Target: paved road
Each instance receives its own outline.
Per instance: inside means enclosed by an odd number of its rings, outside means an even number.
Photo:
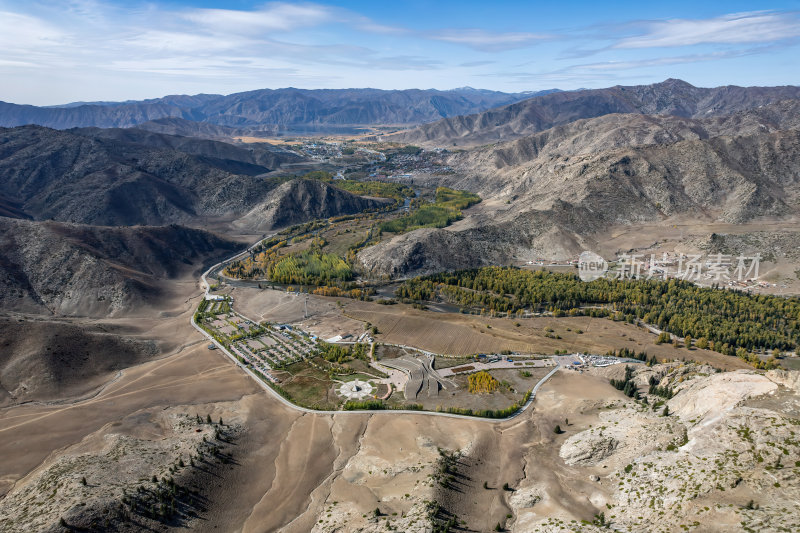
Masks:
[[[266,391],[285,406],[300,412],[314,414],[354,414],[361,415],[368,414],[372,415],[385,414],[407,414],[443,417],[470,420],[478,420],[490,423],[499,423],[511,420],[522,414],[532,403],[538,390],[560,367],[557,366],[536,384],[528,401],[521,409],[514,414],[504,419],[494,419],[472,416],[461,415],[431,411],[403,410],[346,411],[346,410],[329,411],[308,409],[297,405],[289,401],[279,394],[249,369],[238,361],[234,355],[212,337],[195,322],[194,315],[192,313],[191,322],[192,326],[202,334],[239,367],[252,378]],[[208,296],[210,287],[206,277],[215,269],[222,265],[245,255],[263,239],[262,238],[244,251],[214,265],[201,275],[201,285],[204,291],[204,296]],[[246,319],[255,322],[240,313],[236,313]]]
[[[469,362],[453,367],[445,368],[438,371],[442,377],[454,376],[453,370],[465,367],[473,367],[470,372],[482,370],[490,370],[511,369],[522,370],[536,368],[540,368],[552,366],[551,359],[541,359],[533,360],[519,359],[512,362],[503,360],[492,363]],[[532,362],[536,364],[525,364]]]

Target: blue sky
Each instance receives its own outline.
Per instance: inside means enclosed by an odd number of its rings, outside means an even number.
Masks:
[[[375,87],[384,89],[477,87],[511,92],[652,83],[674,76],[699,86],[800,84],[800,0],[772,2],[706,1],[635,2],[563,1],[410,1],[272,2],[188,0],[137,2],[82,0],[49,2],[0,0],[0,100],[46,106],[73,101],[142,99],[181,93],[229,93],[260,88],[300,87],[305,88]]]

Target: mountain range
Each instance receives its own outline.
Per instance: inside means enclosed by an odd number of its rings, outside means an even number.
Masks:
[[[782,100],[800,98],[800,86],[750,87],[727,86],[712,88],[699,88],[681,80],[669,79],[661,83],[637,86],[618,86],[602,89],[550,93],[474,114],[447,118],[395,134],[383,136],[382,140],[406,143],[449,146],[474,146],[518,138],[582,119],[602,116],[615,113],[674,116],[689,118],[704,118],[726,115],[752,109]]]
[[[143,101],[78,103],[54,107],[40,107],[0,102],[0,126],[10,127],[33,124],[60,129],[79,127],[129,127],[158,119],[175,118],[221,126],[271,131],[299,129],[305,130],[312,125],[321,129],[354,125],[418,124],[443,118],[472,113],[511,103],[554,90],[537,93],[507,93],[467,88],[444,91],[434,90],[419,90],[337,89],[311,90],[290,88],[273,90],[265,89],[225,95],[177,95]]]
[[[717,107],[714,113],[701,112],[709,118],[689,118],[665,114],[617,113],[573,121],[532,134],[518,135],[516,139],[451,153],[445,161],[454,170],[450,174],[416,178],[417,183],[466,189],[497,202],[492,209],[482,209],[452,228],[420,230],[390,239],[359,253],[362,268],[375,275],[405,275],[547,257],[567,258],[597,247],[596,235],[614,226],[660,223],[672,217],[739,224],[763,217],[784,217],[796,214],[800,205],[800,100],[781,100],[767,104],[736,100],[726,108]],[[491,126],[474,129],[474,138],[497,129]],[[776,91],[782,97],[790,89]]]
[[[441,154],[452,172],[413,175],[417,185],[437,187],[442,185],[476,192],[486,201],[451,228],[413,230],[360,251],[358,265],[367,274],[400,276],[537,257],[569,257],[594,244],[595,235],[613,226],[658,223],[673,217],[740,223],[764,216],[784,216],[796,213],[800,199],[800,89],[796,87],[696,88],[678,79],[652,85],[551,93],[477,114],[442,120],[383,138],[432,146],[478,145]],[[239,127],[162,117],[135,128],[77,128],[62,130],[30,125],[0,130],[0,216],[7,217],[2,228],[6,245],[3,299],[13,307],[108,313],[107,304],[96,304],[104,282],[71,293],[88,295],[83,304],[64,300],[65,285],[37,288],[35,281],[46,277],[36,264],[47,264],[52,279],[70,280],[83,264],[104,265],[111,270],[89,276],[93,280],[109,279],[113,287],[120,268],[150,273],[146,266],[113,263],[124,250],[91,245],[80,248],[82,260],[48,263],[39,252],[19,255],[29,241],[46,240],[62,245],[81,242],[141,241],[138,225],[173,229],[152,231],[185,232],[212,227],[248,236],[300,222],[384,207],[384,200],[358,196],[319,181],[271,177],[274,170],[310,162],[298,155],[267,143],[233,143],[166,132],[191,133],[198,124],[205,128],[203,136],[224,138]],[[219,117],[250,116],[273,120],[246,109],[259,99],[238,95],[239,116],[212,94],[195,97],[169,97],[142,105],[202,107]],[[134,308],[147,300],[151,285],[143,282],[125,288],[122,308]],[[347,97],[366,110],[374,94],[408,99],[409,91],[367,91],[362,101],[353,92]],[[209,233],[204,256],[231,249]],[[484,106],[502,95],[463,89]],[[71,239],[62,244],[49,236],[67,231],[56,224],[69,224]],[[122,103],[92,106],[114,111],[138,104]],[[156,263],[151,269],[157,279],[173,276]],[[342,92],[320,91],[312,94],[345,97]],[[258,92],[269,99],[280,91]]]

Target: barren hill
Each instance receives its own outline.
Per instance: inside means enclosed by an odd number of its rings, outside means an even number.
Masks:
[[[255,136],[261,135],[260,130],[249,128],[235,128],[213,124],[206,122],[199,122],[176,117],[166,117],[137,124],[132,128],[158,133],[188,137],[215,139],[224,140],[246,135]]]
[[[195,272],[210,260],[234,253],[241,245],[207,232],[178,226],[118,228],[20,220],[0,217],[0,307],[6,310],[74,315],[104,316],[130,312],[169,297],[172,290],[164,281]]]
[[[305,183],[279,188],[279,181],[255,176],[270,169],[263,165],[297,160],[297,156],[258,147],[249,148],[213,141],[193,139],[134,130],[86,130],[67,132],[32,126],[0,130],[0,209],[4,214],[23,218],[46,219],[97,225],[160,225],[174,223],[202,225],[210,218],[236,219],[266,202],[293,210],[272,215],[273,221],[270,225],[251,216],[247,219],[260,228],[309,219],[315,216],[331,216],[354,213],[366,208],[383,206],[383,201],[365,199],[326,184],[314,185]],[[301,199],[319,193],[322,208],[306,213],[290,201],[274,203],[283,194],[299,194]]]
[[[0,130],[0,195],[20,206],[20,210],[35,218],[103,225],[159,224],[188,221],[198,216],[219,214],[240,210],[263,199],[272,187],[267,181],[236,175],[195,156],[174,150],[157,149],[138,144],[96,138],[33,126]]]
[[[285,164],[295,163],[304,160],[301,156],[293,152],[277,148],[266,142],[253,143],[245,145],[181,135],[150,131],[139,128],[111,128],[107,129],[95,128],[83,128],[68,131],[99,140],[133,144],[160,150],[173,150],[198,157],[203,162],[220,169],[236,174],[256,175],[266,173],[278,168]]]
[[[799,163],[798,101],[787,101],[727,117],[699,120],[669,116],[611,115],[575,122],[520,139],[452,154],[448,161],[456,171],[449,176],[430,176],[430,182],[479,192],[484,198],[494,199],[496,207],[481,206],[476,214],[451,229],[417,231],[385,241],[358,254],[368,273],[400,275],[508,262],[511,258],[570,257],[591,245],[592,235],[610,226],[657,222],[673,216],[740,223],[761,216],[781,216],[796,213],[800,199]]]
[[[680,80],[670,79],[660,83],[641,86],[616,86],[611,88],[547,94],[475,114],[449,118],[383,137],[387,141],[444,146],[473,146],[518,138],[579,120],[615,113],[633,113],[651,115],[671,115],[690,118],[704,118],[731,114],[783,100],[800,98],[800,87],[791,86],[775,87],[746,87],[728,86],[713,88],[698,88]]]
[[[370,198],[354,195],[323,182],[315,180],[300,179],[288,182],[278,187],[265,202],[259,204],[233,223],[239,227],[256,232],[266,231],[274,228],[287,226],[314,219],[324,219],[339,215],[353,214],[368,210],[381,208],[391,204],[391,200],[380,198]]]
[[[135,331],[103,326],[81,326],[63,321],[0,316],[0,372],[3,378],[0,388],[0,405],[10,402],[43,401],[68,397],[85,393],[107,381],[110,373],[132,366],[155,356],[159,350],[156,342],[152,340],[136,339],[128,335]]]

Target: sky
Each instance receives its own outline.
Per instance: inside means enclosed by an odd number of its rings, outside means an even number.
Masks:
[[[336,88],[369,87],[384,89],[475,87],[510,92],[589,88],[652,83],[677,77],[698,86],[800,84],[800,1],[753,2],[705,0],[656,2],[493,0],[274,2],[187,0],[132,2],[108,0],[0,1],[0,101],[48,106],[76,101],[117,101],[153,98],[171,94],[230,93],[263,88]]]

